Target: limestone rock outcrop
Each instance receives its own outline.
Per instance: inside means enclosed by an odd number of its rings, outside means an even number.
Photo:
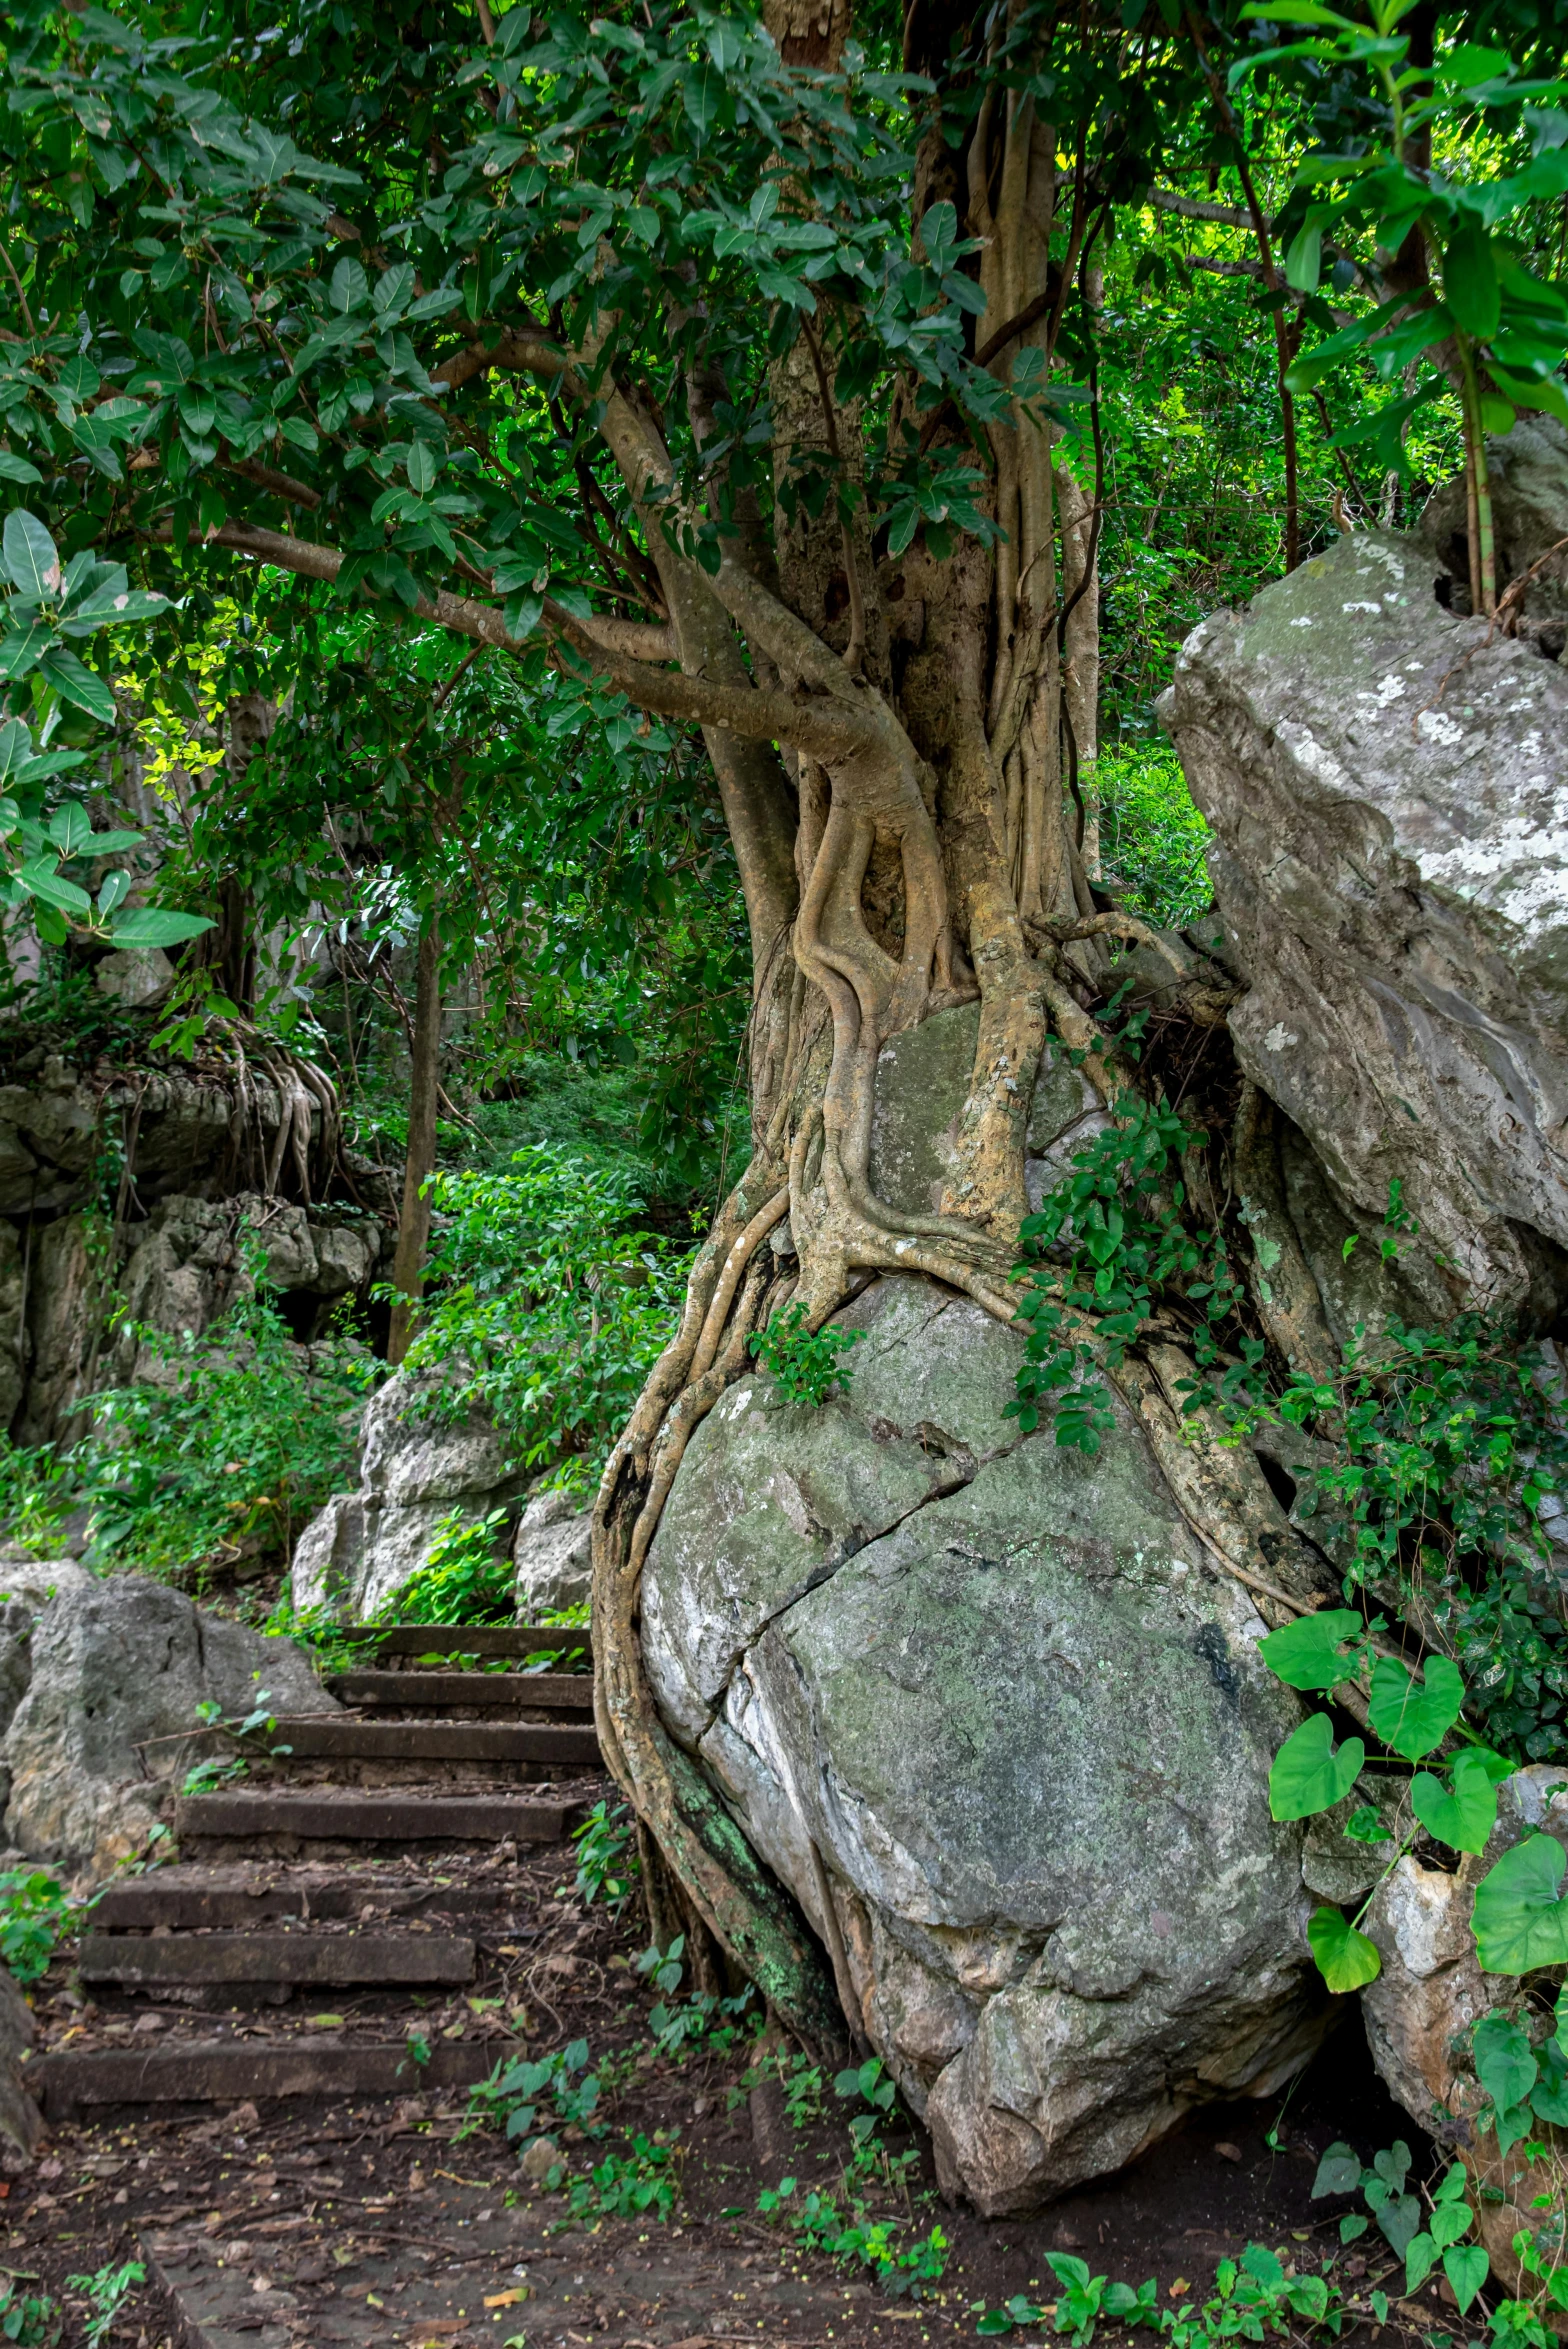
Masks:
[[[477,1412],[454,1423],[429,1409],[429,1385],[399,1372],[368,1402],[361,1425],[357,1491],[332,1496],[300,1537],[294,1553],[291,1587],[296,1609],[326,1607],[351,1620],[371,1615],[426,1563],[445,1526],[478,1523],[497,1510],[509,1510],[527,1480],[510,1468],[502,1441],[490,1420]]]
[[[512,1547],[516,1617],[519,1622],[535,1622],[541,1614],[588,1603],[591,1593],[591,1509],[582,1508],[580,1497],[561,1491],[546,1491],[528,1502],[519,1520]]]
[[[197,1705],[215,1702],[226,1717],[248,1713],[262,1689],[278,1714],[337,1710],[301,1649],[204,1611],[164,1584],[136,1576],[94,1577],[78,1571],[80,1578],[58,1587],[39,1613],[31,1634],[28,1681],[0,1747],[10,1784],[3,1832],[9,1844],[43,1860],[101,1875],[139,1848],[194,1756],[191,1741],[201,1739]]]
[[[942,2181],[992,2214],[1025,2208],[1126,2161],[1204,2099],[1269,2091],[1315,2046],[1327,2013],[1306,1946],[1300,1831],[1269,1820],[1266,1770],[1300,1712],[1255,1653],[1266,1626],[1179,1515],[1138,1429],[1126,1415],[1093,1460],[1005,1418],[1021,1341],[974,1306],[914,1279],[882,1279],[836,1319],[864,1333],[847,1357],[842,1393],[814,1411],[786,1404],[761,1374],[734,1384],[693,1437],[653,1545],[643,1583],[643,1648],[662,1716],[680,1743],[699,1756],[758,1852],[793,1890],[828,1949],[839,1943],[856,2019],[932,2129]]]
[[[1304,1136],[1338,1213],[1353,1230],[1377,1233],[1395,1178],[1422,1231],[1400,1267],[1429,1319],[1468,1304],[1520,1308],[1542,1328],[1568,1303],[1568,678],[1537,639],[1510,636],[1445,609],[1434,594],[1436,559],[1418,540],[1372,530],[1348,536],[1262,592],[1244,612],[1211,617],[1187,641],[1161,708],[1196,800],[1216,835],[1210,854],[1221,953],[1247,986],[1228,1023],[1242,1067]],[[1557,454],[1562,535],[1568,535],[1568,442]]]
[[[1511,2247],[1515,2233],[1538,2223],[1530,2201],[1540,2185],[1520,2147],[1499,2158],[1496,2138],[1472,2124],[1488,2101],[1473,2071],[1471,2025],[1511,2000],[1518,1982],[1482,1973],[1471,1926],[1475,1890],[1505,1852],[1531,1833],[1544,1830],[1568,1849],[1568,1798],[1559,1764],[1541,1764],[1522,1769],[1500,1787],[1497,1823],[1484,1853],[1462,1858],[1451,1873],[1403,1857],[1377,1892],[1363,1924],[1383,1960],[1380,1975],[1360,1993],[1367,2037],[1376,2067],[1394,2097],[1419,2125],[1464,2157],[1481,2191],[1471,2196],[1481,2235],[1499,2276],[1512,2288],[1520,2272]],[[1562,2134],[1543,2125],[1531,2133],[1554,2139]]]

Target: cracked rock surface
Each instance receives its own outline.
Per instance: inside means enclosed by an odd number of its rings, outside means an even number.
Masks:
[[[1402,1259],[1424,1318],[1445,1317],[1462,1304],[1521,1309],[1546,1326],[1568,1292],[1568,1050],[1568,672],[1545,654],[1561,635],[1509,635],[1445,610],[1434,592],[1441,565],[1417,538],[1358,531],[1263,591],[1244,612],[1211,617],[1187,641],[1160,709],[1215,840],[1209,856],[1224,958],[1248,983],[1229,1021],[1241,1066],[1303,1132],[1352,1228],[1376,1232],[1396,1177],[1423,1237]],[[1533,529],[1568,537],[1568,448],[1530,429]],[[1548,474],[1556,481],[1555,525],[1542,518]]]
[[[692,1439],[644,1573],[643,1648],[661,1711],[678,1740],[700,1756],[753,1843],[844,1958],[864,2031],[931,2126],[943,2182],[990,2215],[1029,2207],[1129,2159],[1204,2099],[1267,2090],[1315,2045],[1325,2016],[1305,1942],[1299,1830],[1270,1822],[1266,1770],[1300,1711],[1256,1657],[1264,1626],[1243,1589],[1208,1563],[1128,1417],[1091,1460],[1006,1418],[1021,1342],[978,1308],[915,1278],[881,1279],[837,1319],[860,1330],[839,1393],[816,1411],[788,1404],[761,1374],[735,1384]]]

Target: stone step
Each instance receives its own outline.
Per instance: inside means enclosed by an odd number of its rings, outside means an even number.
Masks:
[[[368,1903],[377,1910],[377,1922],[389,1924],[433,1906],[444,1914],[487,1920],[510,1902],[501,1884],[444,1886],[427,1877],[395,1878],[383,1871],[346,1870],[332,1875],[318,1869],[296,1878],[272,1870],[252,1877],[243,1869],[216,1871],[198,1866],[172,1865],[109,1886],[97,1899],[92,1912],[93,1927],[103,1931],[144,1931],[160,1925],[176,1930],[248,1927],[287,1920],[340,1922],[360,1919]]]
[[[302,2035],[269,2043],[221,2041],[174,2043],[146,2049],[111,2049],[51,2054],[26,2065],[26,2084],[52,2124],[78,2119],[84,2110],[102,2106],[253,2101],[270,2098],[389,2096],[433,2089],[461,2089],[489,2076],[497,2062],[523,2052],[521,2041],[431,2042],[427,2063],[416,2064],[404,2040],[368,2042]]]
[[[591,1675],[560,1672],[534,1674],[441,1672],[436,1670],[379,1671],[355,1669],[332,1676],[325,1683],[331,1693],[345,1705],[443,1710],[447,1708],[563,1710],[592,1715],[593,1693]]]
[[[176,1933],[165,1936],[92,1932],[84,1939],[77,1967],[83,1981],[129,1988],[225,1984],[271,1984],[355,1986],[458,1985],[474,1979],[475,1943],[467,1937],[399,1932],[311,1931],[307,1926],[296,1932]]]
[[[591,1725],[427,1720],[383,1722],[319,1714],[278,1718],[267,1738],[274,1751],[281,1744],[295,1760],[529,1762],[565,1770],[597,1768],[600,1759],[596,1734]]]
[[[399,1792],[375,1793],[292,1792],[209,1793],[182,1799],[176,1807],[175,1833],[181,1845],[200,1839],[244,1841],[256,1837],[286,1837],[314,1841],[432,1842],[560,1842],[583,1812],[580,1802],[504,1795],[431,1795]]]
[[[549,1651],[563,1653],[580,1649],[585,1669],[591,1654],[591,1635],[588,1627],[506,1626],[487,1627],[411,1624],[337,1626],[335,1636],[355,1640],[386,1654],[443,1655],[472,1654],[484,1657],[524,1657]]]

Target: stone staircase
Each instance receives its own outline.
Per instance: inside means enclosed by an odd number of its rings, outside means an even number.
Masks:
[[[28,2067],[28,2085],[51,2121],[86,2118],[94,2109],[460,2089],[486,2076],[514,2044],[506,2022],[508,1986],[538,1929],[539,1859],[567,1873],[570,1830],[602,1791],[586,1632],[524,1626],[489,1630],[397,1624],[353,1631],[364,1659],[326,1682],[345,1712],[279,1719],[261,1742],[243,1783],[183,1798],[174,1823],[179,1861],[112,1885],[97,1904],[77,1958],[84,2022]],[[334,1997],[342,2013],[299,2015],[299,1993]],[[462,2011],[437,2034],[429,2019],[457,1994]]]

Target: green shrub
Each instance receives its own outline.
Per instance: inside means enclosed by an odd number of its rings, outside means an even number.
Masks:
[[[25,1449],[0,1436],[0,1527],[9,1539],[37,1553],[48,1554],[56,1546],[62,1525],[77,1505],[75,1481],[68,1463],[49,1445]]]
[[[1154,744],[1114,745],[1101,753],[1094,772],[1101,805],[1101,860],[1106,879],[1120,886],[1128,910],[1164,927],[1180,927],[1198,917],[1213,900],[1204,857],[1210,830],[1191,799],[1179,761],[1171,747]]]
[[[511,1623],[514,1614],[513,1567],[504,1539],[508,1512],[501,1508],[476,1521],[466,1521],[456,1512],[441,1520],[427,1562],[379,1608],[375,1619],[394,1622],[485,1625]]]
[[[428,1304],[406,1362],[409,1370],[440,1370],[444,1378],[423,1406],[441,1417],[460,1418],[477,1405],[489,1412],[518,1461],[532,1468],[551,1467],[560,1484],[582,1491],[592,1482],[678,1319],[690,1255],[635,1225],[643,1204],[624,1169],[588,1164],[547,1143],[513,1153],[511,1173],[437,1174],[431,1187],[435,1210],[444,1220],[432,1243]]]
[[[174,1335],[133,1325],[133,1335],[157,1367],[158,1383],[142,1381],[93,1396],[94,1428],[68,1457],[77,1493],[90,1509],[89,1565],[204,1586],[214,1572],[251,1554],[286,1557],[304,1523],[349,1476],[357,1413],[380,1367],[346,1339],[326,1339],[305,1350],[294,1341],[270,1293],[260,1284],[205,1333]]]
[[[0,1874],[0,1959],[19,1983],[27,1985],[43,1977],[55,1946],[69,1920],[70,1902],[63,1885],[44,1872],[16,1869]]]

